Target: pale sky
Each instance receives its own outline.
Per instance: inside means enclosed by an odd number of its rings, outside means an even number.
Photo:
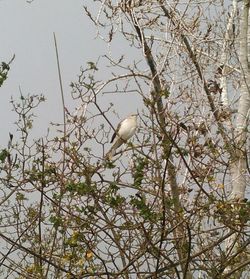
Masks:
[[[0,126],[1,132],[0,145],[0,149],[6,146],[9,132],[15,133],[16,128],[13,124],[16,119],[16,115],[11,110],[10,100],[12,95],[15,99],[19,96],[19,86],[21,87],[23,95],[43,93],[48,100],[41,105],[37,113],[37,119],[34,125],[34,133],[39,136],[45,135],[48,124],[50,121],[56,122],[62,120],[62,110],[53,37],[53,32],[56,32],[66,102],[66,106],[70,107],[71,100],[70,95],[71,89],[69,85],[71,81],[75,81],[79,72],[80,67],[85,66],[88,61],[96,61],[99,56],[107,53],[108,47],[100,39],[96,39],[96,29],[84,13],[83,5],[88,2],[81,0],[36,0],[30,4],[23,0],[0,0],[0,16],[1,20],[0,29],[1,42],[0,47],[0,61],[8,62],[15,53],[16,58],[11,65],[8,79],[0,89],[0,119],[2,119]],[[126,96],[118,96],[113,94],[108,96],[104,96],[103,107],[111,101],[115,104],[115,108],[122,117],[129,113],[137,110],[139,99],[138,95],[131,103],[130,97]],[[123,50],[118,40],[112,50],[115,56],[124,53],[128,54],[130,50]],[[102,67],[99,74],[103,79],[107,78],[106,68]],[[112,119],[115,125],[119,119]]]

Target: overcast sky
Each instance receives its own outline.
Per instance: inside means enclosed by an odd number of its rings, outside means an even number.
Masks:
[[[66,106],[70,106],[70,94],[71,90],[69,85],[71,81],[75,81],[79,72],[80,66],[85,66],[88,61],[95,61],[101,55],[107,53],[107,47],[100,39],[95,39],[96,31],[93,25],[84,13],[83,6],[87,2],[82,0],[36,0],[29,5],[25,0],[0,0],[0,16],[1,20],[0,29],[1,42],[0,47],[0,61],[8,62],[15,53],[16,57],[12,64],[8,79],[0,89],[0,110],[1,128],[0,148],[6,146],[9,132],[15,133],[16,128],[13,124],[16,119],[16,115],[11,110],[10,100],[12,95],[16,99],[19,94],[19,87],[20,85],[23,95],[43,93],[47,99],[46,103],[42,104],[36,115],[38,115],[34,130],[39,135],[44,135],[46,132],[46,127],[50,121],[60,121],[62,114],[54,44],[53,37],[53,32],[56,33],[61,65],[65,95],[67,102]],[[131,103],[126,96],[114,96],[105,97],[107,102],[111,101],[114,102],[116,110],[123,116],[137,109],[137,99]],[[118,43],[113,50],[114,54],[120,47]],[[101,73],[105,79],[105,69],[100,69]],[[128,107],[124,104],[129,101]],[[116,124],[117,119],[113,119]]]

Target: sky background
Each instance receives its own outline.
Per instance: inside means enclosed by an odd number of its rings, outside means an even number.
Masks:
[[[62,109],[53,36],[53,32],[55,32],[59,51],[61,70],[66,103],[66,107],[73,108],[74,104],[71,99],[71,92],[70,83],[77,80],[77,75],[79,74],[81,66],[85,67],[88,61],[96,61],[100,55],[106,54],[109,50],[107,45],[103,43],[100,39],[96,39],[96,30],[93,24],[85,14],[83,7],[87,2],[82,0],[35,0],[30,4],[23,0],[0,0],[0,16],[1,20],[0,29],[1,42],[0,47],[0,61],[8,62],[15,53],[15,59],[12,63],[8,78],[0,89],[0,110],[1,128],[0,148],[5,147],[8,141],[9,136],[9,132],[16,134],[16,128],[13,123],[16,121],[17,117],[13,111],[10,102],[11,96],[16,99],[20,96],[19,87],[21,88],[23,95],[32,94],[44,94],[47,100],[36,112],[37,117],[34,124],[33,133],[38,137],[46,134],[47,128],[50,122],[62,122]],[[139,96],[132,103],[126,94],[106,94],[103,98],[103,109],[110,102],[114,102],[114,107],[121,117],[125,116],[138,108]],[[112,53],[117,57],[121,52],[121,41],[118,39],[112,47]],[[102,79],[108,78],[107,72],[103,66],[99,74]],[[128,48],[126,52],[129,57],[134,55]],[[115,124],[120,120],[112,118],[111,121]],[[88,0],[88,6],[92,6],[95,4]]]

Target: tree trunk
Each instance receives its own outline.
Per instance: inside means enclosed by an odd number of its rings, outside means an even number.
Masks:
[[[231,169],[232,183],[232,191],[230,197],[232,199],[243,199],[245,194],[246,184],[246,175],[247,171],[246,158],[247,125],[249,113],[250,105],[250,95],[249,91],[250,79],[250,75],[248,63],[248,36],[249,32],[248,29],[249,7],[249,0],[245,0],[243,8],[241,22],[240,45],[240,53],[239,55],[242,74],[242,85],[241,83],[239,102],[237,116],[235,126],[236,124],[235,137],[235,147],[236,149],[232,159],[230,169]]]
[[[247,159],[246,154],[247,132],[247,125],[249,116],[250,104],[250,92],[249,94],[250,78],[248,53],[249,19],[249,0],[245,0],[243,3],[243,6],[241,18],[240,47],[240,51],[239,55],[242,79],[240,90],[239,102],[238,107],[237,115],[235,125],[235,138],[234,147],[235,149],[233,154],[231,154],[231,159],[230,166],[232,186],[231,193],[229,199],[234,202],[242,201],[244,199],[247,181]],[[225,246],[228,259],[229,257],[237,253],[237,249],[239,246],[238,242],[236,239],[236,234],[233,234],[227,241]],[[241,278],[241,272],[234,274],[235,278]],[[234,267],[232,266],[225,268],[225,274]],[[233,209],[237,210],[237,207],[232,207]]]

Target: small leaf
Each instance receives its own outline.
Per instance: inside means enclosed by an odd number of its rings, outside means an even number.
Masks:
[[[3,163],[9,154],[9,152],[5,149],[3,149],[0,153],[0,161]]]

